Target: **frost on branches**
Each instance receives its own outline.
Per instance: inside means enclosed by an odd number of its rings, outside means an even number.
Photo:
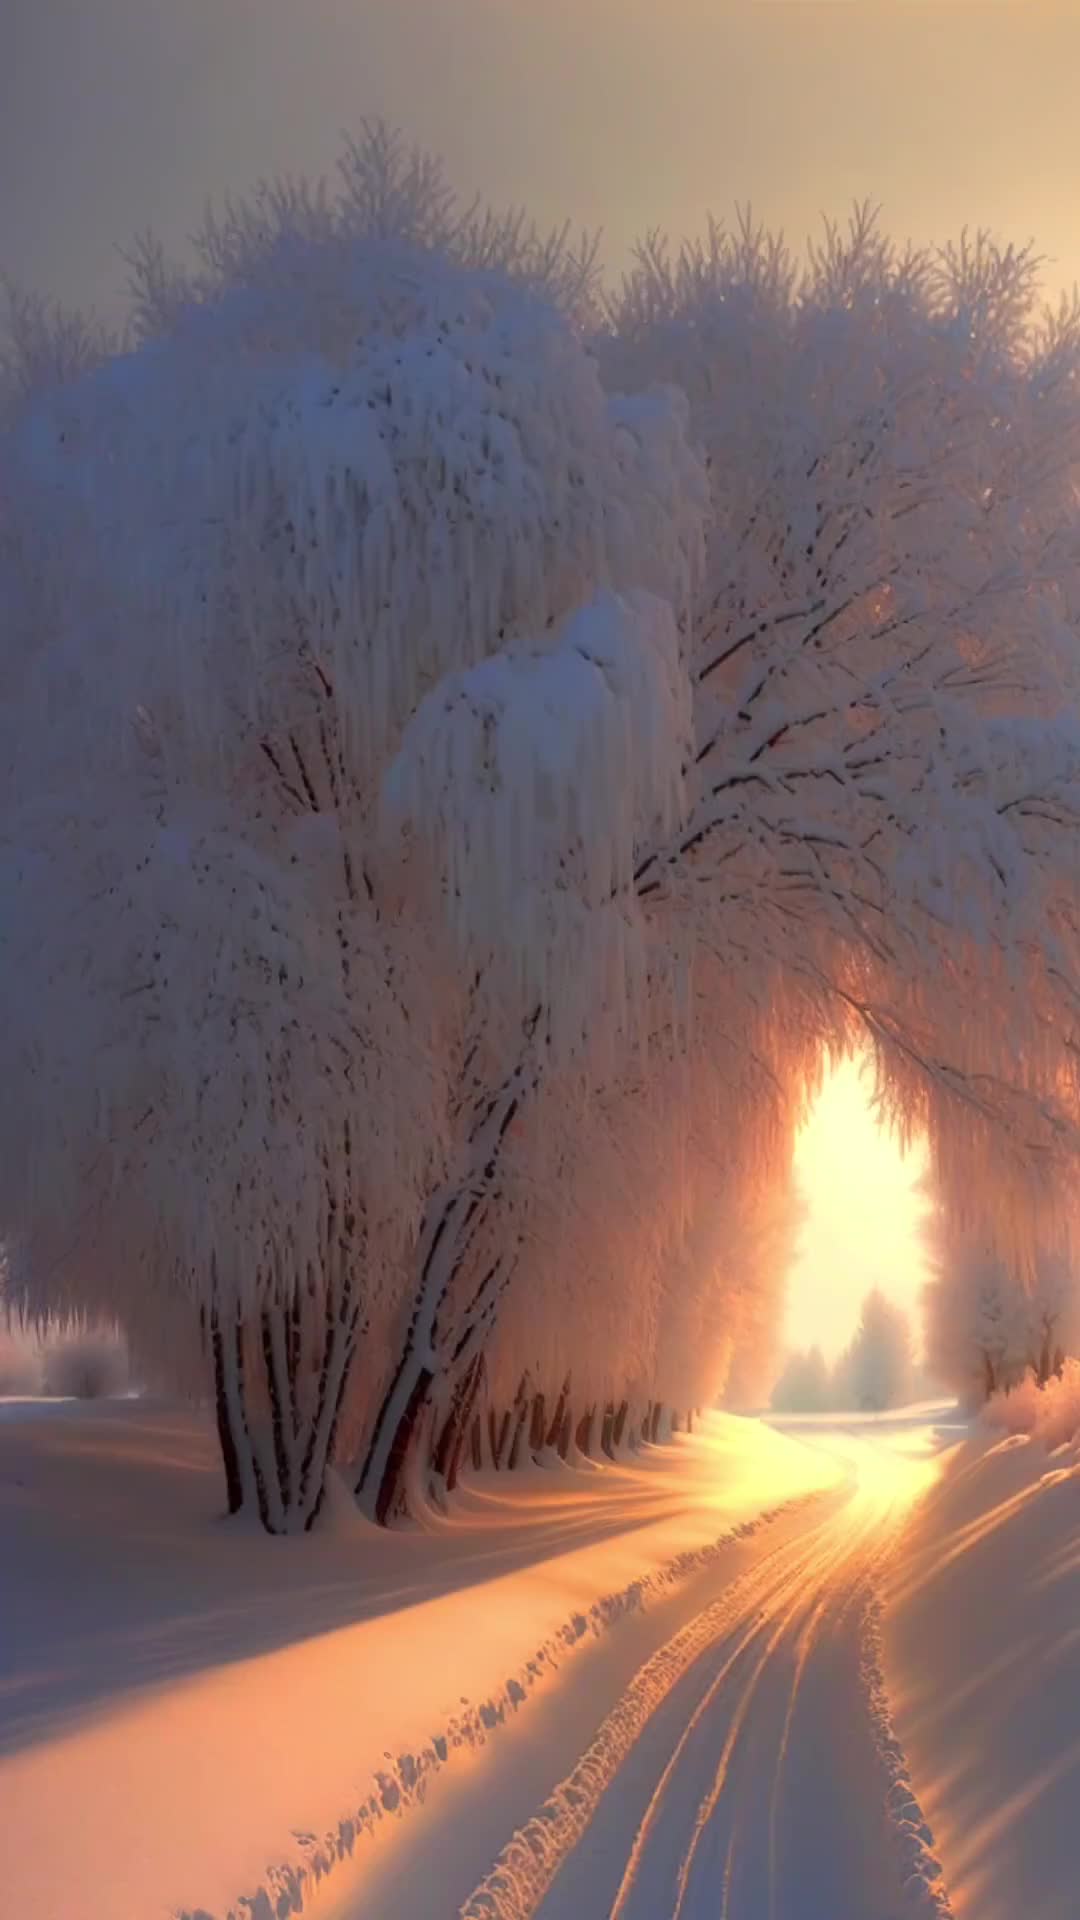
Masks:
[[[1028,1377],[1041,1390],[1080,1352],[1080,1293],[1070,1246],[1064,1238],[1039,1238],[1023,1263],[958,1217],[945,1194],[938,1192],[927,1218],[925,1233],[932,1277],[924,1293],[927,1359],[934,1376],[953,1389],[965,1406],[980,1406],[998,1392],[1009,1393]]]
[[[1077,1142],[1075,841],[1080,795],[1077,678],[1080,315],[1038,316],[1035,261],[980,239],[934,255],[895,249],[866,213],[826,235],[804,266],[747,222],[676,254],[650,240],[618,293],[603,293],[593,248],[455,200],[436,165],[375,126],[345,151],[337,189],[269,185],[204,223],[188,273],[143,241],[133,254],[133,328],[126,342],[22,301],[0,372],[0,572],[5,610],[0,851],[5,1009],[0,1214],[13,1296],[30,1314],[117,1318],[144,1367],[214,1400],[231,1504],[278,1532],[311,1526],[335,1462],[379,1520],[452,1487],[460,1469],[641,1443],[722,1393],[743,1406],[766,1398],[797,1211],[790,1185],[792,1139],[828,1058],[870,1045],[882,1113],[904,1133],[925,1132],[955,1235],[980,1230],[995,1259],[1030,1270],[1036,1234],[1069,1257],[1068,1177]]]
[[[8,1117],[3,1216],[23,1305],[39,1314],[114,1304],[155,1356],[197,1322],[211,1373],[230,1496],[277,1532],[311,1525],[343,1430],[366,1424],[349,1399],[358,1351],[387,1352],[431,1196],[455,1169],[462,1060],[477,1030],[489,1055],[521,1040],[542,987],[545,1044],[557,1050],[567,1017],[580,1047],[591,1009],[567,991],[575,946],[595,953],[594,984],[625,1022],[641,966],[634,900],[626,891],[637,821],[669,825],[680,804],[690,705],[676,622],[700,536],[702,484],[676,400],[614,405],[569,323],[515,274],[462,265],[443,251],[345,223],[302,244],[319,286],[321,325],[305,327],[285,233],[203,296],[177,306],[170,329],[18,408],[5,445],[5,572],[15,605],[2,876],[16,938],[6,948]],[[519,901],[509,869],[524,859],[532,890]],[[384,797],[407,796],[389,832]]]
[[[692,433],[708,458],[713,495],[706,580],[693,630],[696,742],[692,813],[679,840],[650,849],[638,868],[642,894],[682,896],[710,943],[807,981],[873,1046],[886,1110],[902,1128],[924,1128],[955,1183],[993,1166],[1002,1227],[1018,1217],[1033,1168],[1057,1176],[1075,1148],[1076,1072],[1065,1046],[1076,967],[1075,906],[1069,851],[1076,823],[1076,468],[1080,395],[1077,308],[1040,318],[1033,260],[980,239],[936,255],[896,251],[869,214],[857,213],[846,233],[830,228],[802,271],[778,241],[744,223],[672,258],[659,240],[648,243],[610,310],[602,361],[612,380],[672,379],[689,395]]]

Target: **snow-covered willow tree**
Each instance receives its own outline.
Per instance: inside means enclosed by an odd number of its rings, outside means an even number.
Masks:
[[[884,1112],[902,1130],[929,1133],[939,1173],[958,1189],[981,1174],[998,1234],[1030,1242],[1033,1191],[1045,1209],[1076,1154],[1077,1085],[1067,1049],[1077,975],[1072,850],[1077,817],[1076,602],[1077,311],[1037,320],[1034,261],[981,240],[935,256],[897,252],[862,213],[797,272],[781,245],[747,227],[685,252],[674,270],[653,246],[611,308],[600,361],[618,387],[660,377],[682,385],[713,484],[707,567],[691,635],[695,744],[687,813],[675,838],[641,844],[634,884],[659,940],[720,962],[723,982],[710,1011],[727,1032],[738,1031],[743,1005],[733,981],[746,970],[770,1005],[784,1006],[796,983],[819,999],[818,1044],[872,1044]],[[796,1052],[784,1064],[792,1081],[805,1069]]]
[[[334,1458],[379,1518],[395,1512],[417,1459],[447,1483],[488,1416],[488,1458],[607,1412],[643,1427],[661,1399],[688,1409],[746,1371],[766,1382],[778,1266],[791,1237],[790,1140],[823,1056],[871,1043],[883,1110],[901,1129],[924,1131],[956,1209],[981,1174],[998,1244],[1022,1243],[1033,1185],[1049,1210],[1078,1142],[1076,895],[1079,313],[1036,318],[1034,261],[979,240],[936,256],[894,249],[867,215],[827,235],[804,268],[749,222],[673,259],[650,242],[618,296],[603,300],[592,249],[454,201],[438,168],[374,127],[346,151],[336,191],[271,185],[204,223],[190,273],[140,243],[126,349],[24,303],[1,375],[0,576],[5,614],[0,717],[0,880],[4,925],[0,1224],[24,1306],[119,1313],[137,1348],[211,1377],[231,1498],[276,1531],[310,1524]]]
[[[376,134],[348,156],[340,199],[283,192],[206,229],[203,272],[187,282],[142,250],[137,343],[59,385],[16,396],[3,444],[3,577],[9,620],[3,729],[4,1105],[0,1214],[23,1307],[111,1309],[158,1347],[196,1325],[212,1376],[231,1507],[250,1506],[272,1532],[310,1526],[345,1431],[361,1432],[415,1274],[431,1257],[432,1195],[474,1187],[506,1122],[505,1086],[534,1042],[557,1060],[631,1020],[642,959],[629,878],[639,835],[670,829],[681,806],[690,707],[677,613],[699,541],[702,487],[676,398],[608,399],[565,311],[588,269],[510,224],[456,215],[438,181]]]
[[[797,1350],[789,1354],[773,1387],[771,1405],[774,1410],[781,1413],[816,1414],[828,1411],[833,1403],[832,1384],[827,1363],[820,1347],[814,1346],[807,1350]]]
[[[797,1216],[786,1177],[803,1084],[812,1081],[822,1041],[821,1008],[801,994],[794,1005],[754,994],[760,983],[732,972],[721,979],[707,955],[698,955],[680,1007],[685,1031],[673,1030],[671,989],[658,978],[649,1001],[650,1023],[643,1046],[626,1050],[619,1070],[598,1083],[586,1073],[548,1072],[529,1102],[502,1161],[503,1197],[521,1237],[497,1321],[485,1343],[483,1381],[475,1382],[481,1453],[504,1465],[520,1423],[524,1443],[605,1452],[627,1437],[656,1436],[663,1408],[683,1415],[729,1394],[761,1400],[771,1373],[787,1260]]]
[[[932,1276],[924,1291],[923,1306],[928,1364],[934,1375],[953,1390],[965,1405],[978,1405],[1000,1390],[1009,1390],[1029,1372],[1040,1387],[1080,1348],[1080,1286],[1076,1277],[1075,1254],[1064,1239],[1051,1235],[1036,1241],[1031,1257],[1019,1265],[984,1228],[980,1231],[952,1209],[946,1192],[938,1191],[923,1227]]]
[[[685,254],[674,272],[654,247],[613,306],[600,360],[616,386],[659,377],[682,384],[713,482],[707,570],[691,633],[695,743],[687,813],[674,837],[641,841],[633,882],[659,947],[708,955],[723,977],[710,1011],[723,1032],[740,1030],[742,973],[770,1006],[783,1007],[797,984],[820,1001],[817,1045],[872,1042],[885,1109],[901,1128],[929,1131],[939,1165],[955,1179],[992,1168],[1001,1224],[1014,1228],[1034,1170],[1058,1173],[1075,1146],[1075,1091],[1062,1048],[1076,971],[1070,847],[1076,820],[1073,630],[1075,586],[1076,315],[1068,308],[1040,331],[1033,324],[1033,262],[982,243],[935,258],[897,253],[861,215],[845,237],[833,231],[801,277],[779,245],[749,229]],[[536,1325],[518,1348],[513,1300],[504,1326],[508,1354],[536,1343]],[[528,1304],[546,1298],[518,1266]],[[805,1063],[790,1054],[784,1070],[796,1085]]]
[[[794,1263],[806,1214],[806,1203],[787,1168],[779,1168],[735,1217],[741,1231],[735,1240],[726,1293],[731,1356],[722,1392],[722,1405],[736,1412],[756,1412],[768,1404],[781,1364],[781,1337],[789,1274]]]
[[[864,1299],[854,1337],[843,1358],[841,1369],[854,1407],[878,1413],[910,1402],[914,1375],[910,1326],[907,1315],[880,1288],[872,1288]]]
[[[677,381],[690,399],[691,430],[709,463],[713,503],[707,565],[691,643],[696,743],[689,818],[677,842],[647,850],[637,869],[642,896],[679,895],[720,952],[741,946],[789,977],[811,978],[836,1004],[838,1025],[870,1039],[893,1117],[930,1131],[938,1157],[970,1171],[998,1159],[1002,1215],[1016,1212],[1017,1172],[1075,1145],[1076,1083],[1062,1040],[1070,1027],[1077,958],[1072,853],[1077,815],[1076,643],[1080,324],[1075,304],[1041,319],[1032,257],[977,240],[937,254],[896,250],[867,212],[833,229],[801,268],[779,241],[746,222],[671,257],[661,241],[648,242],[610,310],[601,361],[620,388],[648,378]]]

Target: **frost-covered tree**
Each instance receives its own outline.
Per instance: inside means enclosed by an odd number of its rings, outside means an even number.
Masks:
[[[42,1347],[43,1390],[46,1394],[86,1400],[114,1397],[124,1392],[129,1386],[128,1358],[124,1343],[113,1327],[70,1326],[56,1329]]]
[[[1009,1391],[1028,1371],[1041,1386],[1080,1348],[1080,1296],[1072,1255],[1063,1245],[1041,1241],[1024,1263],[1012,1258],[985,1232],[974,1230],[938,1193],[925,1227],[932,1276],[924,1293],[927,1359],[931,1372],[969,1405],[978,1405],[1000,1390]]]
[[[600,1445],[605,1408],[621,1418],[619,1431],[638,1432],[659,1405],[686,1410],[714,1403],[726,1384],[735,1349],[742,1347],[748,1368],[769,1342],[772,1269],[763,1256],[774,1118],[753,1083],[717,1082],[691,1054],[630,1060],[624,1077],[599,1087],[555,1077],[539,1089],[506,1171],[525,1191],[512,1199],[515,1221],[528,1224],[500,1316],[486,1349],[486,1394],[498,1410],[514,1401],[523,1374],[549,1407],[562,1400],[575,1432],[591,1419]],[[732,1147],[732,1119],[739,1112],[739,1148]]]
[[[1033,1280],[1026,1291],[1027,1313],[1026,1360],[1038,1387],[1045,1386],[1053,1373],[1060,1375],[1065,1359],[1075,1355],[1080,1342],[1080,1295],[1071,1256],[1059,1248],[1042,1247],[1036,1256]]]
[[[992,1247],[967,1244],[955,1247],[945,1270],[927,1286],[924,1304],[929,1362],[937,1375],[957,1392],[964,1404],[980,1401],[1021,1376],[1024,1364],[1026,1314],[1021,1286],[1009,1280],[1007,1265]]]
[[[804,1008],[805,1029],[747,998],[733,1032],[703,1018],[718,987],[704,963],[696,968],[692,992],[702,1003],[703,1017],[676,1046],[671,1031],[669,991],[656,986],[644,1051],[636,1047],[598,1084],[591,1071],[546,1072],[519,1109],[499,1155],[498,1218],[512,1225],[511,1259],[499,1270],[497,1311],[484,1329],[480,1368],[473,1362],[478,1287],[495,1268],[500,1228],[490,1214],[440,1312],[440,1350],[448,1354],[440,1379],[427,1383],[428,1425],[446,1439],[435,1447],[439,1475],[466,1411],[476,1427],[475,1457],[500,1466],[573,1441],[585,1451],[610,1452],[613,1434],[623,1441],[659,1431],[662,1407],[685,1413],[714,1402],[739,1376],[759,1403],[766,1394],[794,1214],[786,1183],[795,1113],[781,1082],[782,1066],[813,1055],[817,1037]]]
[[[862,1409],[879,1412],[905,1404],[910,1400],[913,1381],[912,1350],[910,1327],[906,1314],[879,1289],[874,1287],[865,1297],[855,1335],[847,1354],[845,1370],[855,1406]]]
[[[831,1404],[829,1369],[819,1346],[804,1351],[798,1350],[789,1355],[773,1389],[771,1406],[778,1412],[817,1414],[828,1410]]]
[[[671,257],[661,240],[649,241],[611,307],[602,363],[617,384],[674,379],[690,398],[691,429],[708,459],[713,500],[707,566],[692,637],[696,738],[691,817],[679,841],[643,858],[638,882],[649,895],[682,894],[721,951],[752,951],[760,967],[813,979],[875,1054],[892,1116],[928,1131],[940,1160],[1053,1158],[1074,1113],[1075,1081],[1061,1054],[1076,956],[1070,858],[1076,818],[1076,500],[1071,478],[1078,449],[1078,309],[1069,305],[1044,323],[1037,307],[1035,260],[981,239],[936,255],[894,248],[870,213],[858,212],[846,232],[832,227],[801,269],[780,242],[746,222]],[[1003,1216],[1016,1208],[1016,1180],[996,1183]]]
[[[28,1311],[117,1315],[140,1358],[212,1384],[230,1496],[277,1531],[311,1524],[335,1459],[380,1519],[416,1490],[453,1484],[465,1447],[497,1463],[634,1430],[765,1378],[784,1261],[792,1133],[824,1058],[870,1043],[884,1117],[925,1134],[957,1220],[979,1174],[1001,1257],[1023,1256],[1034,1191],[1056,1231],[1080,1113],[1072,1024],[1077,979],[1078,310],[1038,319],[1033,259],[980,240],[934,255],[896,249],[866,213],[827,235],[804,267],[749,222],[675,258],[651,241],[618,296],[602,298],[593,249],[455,201],[438,167],[375,126],[346,150],[336,189],[269,185],[204,222],[190,272],[139,243],[128,348],[23,302],[0,374],[0,580],[7,623],[0,698],[0,886],[4,923],[0,1230],[10,1245],[13,1294]]]
[[[690,634],[694,740],[687,813],[676,834],[642,843],[633,882],[661,947],[716,957],[731,1009],[742,1005],[734,978],[750,971],[761,997],[782,1005],[796,980],[831,1010],[832,1043],[871,1042],[887,1112],[903,1128],[929,1131],[940,1164],[965,1171],[1003,1163],[993,1191],[1014,1214],[1034,1162],[1048,1167],[1074,1138],[1059,1046],[1075,949],[1069,902],[1076,785],[1069,620],[1075,593],[1074,497],[1064,482],[1076,432],[1076,315],[1067,309],[1040,333],[1033,319],[1034,262],[982,242],[935,257],[897,252],[863,214],[845,235],[833,230],[801,276],[779,245],[749,228],[686,251],[675,268],[652,246],[609,311],[600,362],[616,387],[673,378],[689,395],[691,428],[709,464],[712,496],[707,565]],[[1054,921],[1054,965],[1046,966],[1045,929]]]
[[[688,748],[688,698],[674,605],[695,556],[701,487],[674,400],[609,400],[566,317],[539,292],[532,241],[495,266],[473,263],[476,246],[414,231],[380,184],[370,209],[285,202],[263,225],[234,209],[214,243],[213,270],[142,315],[143,344],[18,407],[3,444],[4,578],[14,609],[4,739],[3,890],[16,940],[5,944],[3,1229],[14,1245],[15,1293],[30,1310],[120,1310],[136,1341],[197,1315],[212,1374],[231,1507],[250,1504],[272,1531],[307,1527],[317,1513],[363,1346],[376,1373],[407,1303],[415,1259],[439,1300],[438,1194],[467,1192],[454,1253],[465,1253],[523,1045],[571,1058],[601,1024],[626,1024],[642,962],[630,880],[636,839],[672,825]],[[427,1366],[435,1320],[420,1327]]]
[[[778,1168],[734,1220],[743,1230],[734,1240],[728,1275],[728,1308],[732,1327],[729,1364],[720,1403],[734,1411],[752,1412],[768,1404],[780,1363],[779,1342],[788,1277],[795,1258],[800,1230],[805,1218],[805,1203],[790,1179]]]

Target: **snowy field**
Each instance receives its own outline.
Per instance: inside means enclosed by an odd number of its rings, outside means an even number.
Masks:
[[[450,1523],[431,1516],[423,1531],[380,1533],[350,1513],[316,1540],[276,1540],[216,1519],[222,1492],[209,1429],[188,1412],[118,1401],[88,1412],[76,1404],[7,1402],[0,1417],[0,1493],[5,1558],[0,1656],[0,1819],[20,1845],[5,1848],[5,1889],[12,1911],[41,1920],[131,1920],[174,1910],[225,1915],[242,1896],[307,1871],[299,1897],[307,1907],[313,1862],[354,1840],[361,1863],[382,1863],[421,1796],[434,1808],[431,1775],[472,1781],[507,1721],[535,1721],[544,1694],[558,1699],[557,1720],[588,1738],[589,1701],[580,1677],[617,1644],[615,1686],[748,1560],[755,1536],[731,1537],[749,1525],[774,1538],[785,1523],[762,1516],[835,1485],[836,1463],[754,1423],[715,1417],[702,1437],[682,1438],[632,1464],[482,1478],[461,1494]],[[531,1786],[546,1791],[542,1749]]]
[[[700,1434],[621,1465],[481,1478],[464,1490],[451,1517],[387,1536],[346,1514],[313,1542],[279,1541],[214,1517],[220,1496],[209,1432],[188,1412],[128,1400],[95,1408],[7,1401],[0,1412],[0,1491],[5,1557],[0,1658],[0,1794],[8,1910],[38,1920],[142,1920],[142,1916],[312,1913],[324,1920],[438,1920],[542,1914],[545,1920],[727,1915],[741,1920],[892,1920],[892,1915],[953,1912],[959,1920],[1072,1920],[1074,1802],[1080,1758],[1069,1722],[1080,1679],[1080,1556],[1075,1547],[1076,1460],[1012,1438],[970,1437],[950,1411],[928,1406],[888,1420],[754,1422],[713,1415]]]
[[[956,1451],[918,1509],[888,1587],[885,1648],[895,1720],[946,1868],[952,1903],[960,1920],[1075,1920],[1080,1910],[1080,1831],[1077,1820],[1080,1762],[1075,1710],[1080,1696],[1080,1446],[1074,1443],[1050,1454],[1027,1436],[975,1439]]]

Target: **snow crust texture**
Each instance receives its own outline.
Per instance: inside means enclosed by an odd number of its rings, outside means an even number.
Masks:
[[[499,1689],[480,1702],[461,1701],[461,1711],[421,1749],[386,1755],[387,1767],[376,1774],[366,1797],[323,1836],[300,1832],[295,1837],[304,1859],[268,1869],[264,1884],[218,1915],[203,1908],[177,1909],[173,1920],[285,1920],[304,1911],[314,1890],[386,1819],[403,1818],[424,1800],[430,1781],[460,1753],[482,1749],[497,1730],[511,1719],[576,1650],[600,1638],[629,1615],[663,1600],[677,1585],[714,1562],[731,1543],[745,1539],[820,1497],[812,1493],[794,1497],[730,1528],[702,1548],[682,1552],[660,1568],[572,1613]],[[552,1801],[566,1811],[550,1830],[567,1847],[573,1844],[593,1805],[651,1708],[705,1643],[717,1609],[712,1607],[650,1662],[637,1716],[622,1703],[611,1721],[621,1733],[609,1733],[607,1721],[581,1765],[582,1779],[591,1782],[594,1798],[569,1782]],[[532,1913],[533,1906],[475,1904],[487,1897],[480,1889],[463,1912],[468,1920],[474,1915]],[[516,1867],[520,1848],[533,1851],[531,1828],[507,1850]],[[550,1846],[545,1856],[550,1864],[557,1857]],[[512,1884],[526,1888],[519,1875]],[[733,1604],[726,1596],[719,1609]]]
[[[880,1597],[875,1593],[869,1600],[863,1620],[861,1674],[871,1713],[878,1757],[887,1779],[886,1804],[902,1874],[905,1903],[904,1913],[916,1920],[955,1920],[954,1911],[943,1883],[941,1862],[936,1858],[934,1837],[915,1793],[907,1760],[895,1730],[883,1671],[882,1608]]]

